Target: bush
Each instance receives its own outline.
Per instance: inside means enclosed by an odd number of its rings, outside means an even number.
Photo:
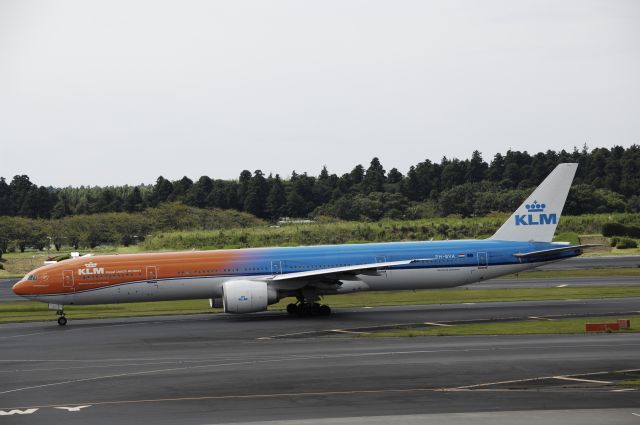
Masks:
[[[3,263],[0,263],[0,270],[4,270],[4,266]]]
[[[614,237],[610,239],[610,246],[612,247],[616,247],[619,241],[619,238],[615,237]]]
[[[637,248],[637,243],[634,239],[623,238],[618,242],[617,247],[619,249]]]
[[[640,227],[635,226],[631,225],[626,225],[619,223],[605,223],[602,227],[602,232],[603,236],[607,237],[616,236],[625,236],[637,238],[640,238]]]

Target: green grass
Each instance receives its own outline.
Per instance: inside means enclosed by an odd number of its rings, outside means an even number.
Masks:
[[[0,279],[7,279],[20,278],[24,276],[24,274],[11,272],[6,270],[0,270]]]
[[[371,333],[367,336],[382,337],[408,337],[431,336],[457,336],[480,335],[506,335],[541,334],[570,334],[585,333],[584,324],[591,322],[614,322],[622,317],[594,317],[570,319],[548,320],[533,320],[491,323],[482,323],[459,325],[455,325],[448,327],[432,327],[424,329],[402,328]],[[637,324],[640,320],[640,315],[624,316],[624,319],[631,319],[632,329],[620,331],[621,332],[639,332],[640,329]],[[635,322],[636,329],[632,328]]]
[[[378,292],[363,292],[351,294],[325,296],[322,301],[333,307],[356,307],[431,304],[495,302],[567,299],[578,299],[640,297],[640,287],[563,287],[565,288],[505,289],[488,289],[470,290],[464,289]],[[115,304],[87,306],[66,306],[65,311],[69,318],[74,319],[189,314],[219,312],[220,310],[208,308],[208,300],[186,300],[178,301]],[[49,320],[53,320],[55,312],[48,310],[46,304],[35,302],[21,302],[0,303],[0,323]],[[287,298],[269,307],[270,310],[284,310],[292,298]]]
[[[633,379],[631,380],[625,380],[620,382],[621,385],[637,387],[640,387],[640,379]]]
[[[562,242],[569,242],[572,244],[576,245],[580,244],[580,240],[578,234],[574,232],[564,232],[557,234],[553,239],[553,241]]]

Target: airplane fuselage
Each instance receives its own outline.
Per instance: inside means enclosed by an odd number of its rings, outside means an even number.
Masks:
[[[14,289],[16,293],[27,298],[54,304],[69,305],[115,303],[185,299],[220,298],[226,281],[253,280],[269,281],[275,276],[339,267],[414,259],[426,259],[415,263],[377,269],[342,277],[338,283],[311,278],[294,282],[270,282],[271,286],[280,294],[278,298],[289,296],[311,282],[320,295],[371,290],[377,291],[445,288],[459,286],[518,272],[546,263],[580,255],[580,250],[550,254],[533,261],[516,257],[516,253],[548,249],[559,246],[552,243],[514,242],[489,240],[410,242],[244,249],[230,250],[176,252],[81,257],[42,267],[29,274]]]

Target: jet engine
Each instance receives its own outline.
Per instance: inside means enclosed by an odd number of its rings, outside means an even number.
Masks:
[[[236,280],[224,282],[222,287],[223,291],[223,305],[225,313],[249,313],[262,311],[266,310],[268,305],[276,303],[279,299],[277,289],[268,286],[267,282],[244,280]]]

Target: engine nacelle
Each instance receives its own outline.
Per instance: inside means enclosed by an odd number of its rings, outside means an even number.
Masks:
[[[222,287],[223,291],[223,305],[225,313],[249,313],[262,311],[266,310],[268,305],[278,302],[278,293],[276,289],[268,286],[267,282],[243,280],[235,280],[224,282]]]

